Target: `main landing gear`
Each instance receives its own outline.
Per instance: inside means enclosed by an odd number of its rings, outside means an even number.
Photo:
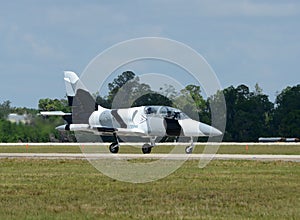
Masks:
[[[145,154],[150,154],[152,149],[151,145],[149,144],[144,144],[142,147],[142,152]]]
[[[142,150],[143,154],[150,154],[152,149],[155,145],[155,141],[156,137],[150,137],[150,144],[147,143],[142,146]],[[116,134],[114,133],[115,142],[112,143],[109,147],[110,152],[114,154],[118,153],[119,149],[119,142]]]
[[[146,143],[142,146],[142,150],[143,154],[150,154],[152,149],[155,145],[155,141],[156,137],[151,137],[150,140],[150,144]],[[112,143],[109,147],[110,152],[114,154],[118,153],[119,149],[119,144],[118,139],[115,133],[114,136],[116,141]],[[191,137],[190,145],[185,148],[186,155],[187,154],[191,154],[193,152],[194,146],[195,146],[193,141],[193,137]]]
[[[155,145],[155,143],[156,137],[150,137],[150,144],[147,144],[147,143],[142,146],[142,152],[145,154],[150,154],[152,149]]]

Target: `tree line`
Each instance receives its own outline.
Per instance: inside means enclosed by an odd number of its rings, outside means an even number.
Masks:
[[[300,84],[295,86],[289,86],[283,90],[277,95],[274,104],[270,101],[268,95],[264,94],[262,89],[256,83],[254,91],[250,91],[248,86],[242,84],[236,87],[230,86],[218,92],[224,95],[226,103],[226,128],[223,141],[232,141],[236,142],[251,141],[258,141],[258,137],[300,137]],[[105,97],[98,94],[93,94],[97,104],[107,108],[115,108],[130,107],[146,105],[163,105],[172,106],[180,109],[194,119],[210,124],[211,116],[210,103],[216,99],[218,94],[204,99],[200,86],[194,85],[187,85],[185,88],[178,91],[172,86],[167,84],[157,92],[152,90],[150,85],[140,82],[138,77],[131,71],[126,71],[115,78],[108,86],[109,92]],[[71,110],[66,99],[50,99],[47,98],[39,100],[38,109],[19,108],[11,107],[9,100],[0,104],[0,142],[37,142],[60,141],[74,141],[74,135],[58,132],[54,129],[56,126],[64,123],[62,119],[57,117],[44,118],[38,115],[39,111],[47,111],[60,110],[66,112],[70,112]],[[6,116],[10,113],[26,114],[31,115],[31,122],[27,124],[16,124],[8,121]]]
[[[55,130],[55,127],[60,124],[64,123],[62,119],[58,117],[54,117],[45,119],[39,116],[39,109],[21,108],[12,107],[10,101],[5,101],[0,104],[0,142],[6,143],[10,142],[51,142],[56,141],[56,142],[64,140],[64,135]],[[26,115],[30,118],[30,122],[22,123],[15,123],[8,120],[8,114],[15,113],[19,115]],[[54,106],[63,107],[61,106],[65,103],[65,99],[60,100],[56,99],[57,100],[44,99],[49,103],[55,103]],[[72,140],[71,138],[68,140]],[[50,107],[51,105],[47,106]]]

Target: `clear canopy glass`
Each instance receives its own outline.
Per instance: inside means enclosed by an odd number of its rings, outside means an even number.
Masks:
[[[174,119],[179,119],[184,120],[182,119],[187,119],[189,118],[185,113],[181,112],[181,110],[171,107],[167,106],[145,106],[145,114],[150,115],[155,115],[167,118]]]

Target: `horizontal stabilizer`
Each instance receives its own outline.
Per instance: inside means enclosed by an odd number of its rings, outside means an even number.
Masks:
[[[44,111],[39,113],[44,116],[63,116],[72,115],[72,113],[67,113],[60,111]]]

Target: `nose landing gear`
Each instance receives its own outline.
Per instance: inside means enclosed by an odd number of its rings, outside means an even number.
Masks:
[[[193,137],[191,137],[191,142],[190,140],[191,143],[189,147],[188,145],[185,149],[186,154],[191,154],[192,153],[194,148]]]
[[[117,137],[116,133],[113,133],[114,139],[115,137],[115,142],[112,143],[109,147],[110,152],[114,154],[118,153],[119,149],[119,141]]]
[[[119,143],[115,142],[113,143],[109,146],[109,148],[110,152],[115,154],[118,153],[119,149]]]

